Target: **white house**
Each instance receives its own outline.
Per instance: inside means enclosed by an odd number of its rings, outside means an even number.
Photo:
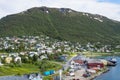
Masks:
[[[21,56],[20,58],[19,56],[15,58],[14,61],[15,62],[20,61],[21,64]]]
[[[38,52],[29,52],[30,57],[33,57],[34,55],[38,55]]]
[[[12,56],[17,57],[18,55],[18,53],[10,53],[9,56]]]
[[[20,55],[25,55],[27,53],[25,52],[20,52]]]
[[[52,48],[47,48],[46,51],[48,53],[52,53],[53,52]]]
[[[48,58],[47,55],[41,55],[40,58],[40,60],[47,59]]]

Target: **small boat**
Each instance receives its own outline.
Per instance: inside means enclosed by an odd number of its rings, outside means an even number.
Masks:
[[[108,61],[107,64],[107,66],[116,66],[116,63],[114,63],[110,61]]]
[[[111,58],[109,61],[115,64],[117,63],[117,59],[115,58]]]

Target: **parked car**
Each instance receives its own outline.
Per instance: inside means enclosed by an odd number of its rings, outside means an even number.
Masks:
[[[75,73],[73,72],[68,73],[71,75],[69,76],[75,76]]]

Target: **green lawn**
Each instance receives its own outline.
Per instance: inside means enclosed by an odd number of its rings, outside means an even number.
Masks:
[[[30,64],[21,64],[23,65],[19,67],[15,67],[3,66],[0,67],[0,76],[13,75],[19,75],[31,73],[35,72],[39,72],[39,70],[38,66],[37,66]]]
[[[27,64],[24,63],[19,66],[20,65],[15,66],[14,64],[4,65],[5,66],[0,66],[0,76],[13,75],[20,75],[32,73],[39,72],[40,72],[42,75],[44,71],[51,70],[56,70],[54,71],[61,69],[62,67],[62,65],[57,62],[53,61],[41,61],[43,62],[41,65],[41,62],[37,62],[40,64],[36,65],[35,64],[31,64],[25,63]]]

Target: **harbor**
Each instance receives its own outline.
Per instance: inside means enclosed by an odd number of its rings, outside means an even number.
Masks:
[[[99,58],[88,58],[83,56],[77,55],[79,56],[74,57],[70,63],[69,67],[70,66],[69,72],[68,70],[67,74],[63,75],[63,80],[92,80],[96,78],[98,76],[103,75],[101,74],[109,72],[110,68],[108,67],[112,66],[110,67],[115,67],[117,64],[117,59],[114,57],[108,58],[110,59],[102,58],[103,59]]]
[[[119,67],[120,69],[120,57],[116,57],[117,59],[117,65],[113,67],[114,66],[110,67],[109,66],[109,71],[103,74],[102,74],[94,79],[95,80],[119,80],[120,78],[120,76],[117,75],[120,74]]]

